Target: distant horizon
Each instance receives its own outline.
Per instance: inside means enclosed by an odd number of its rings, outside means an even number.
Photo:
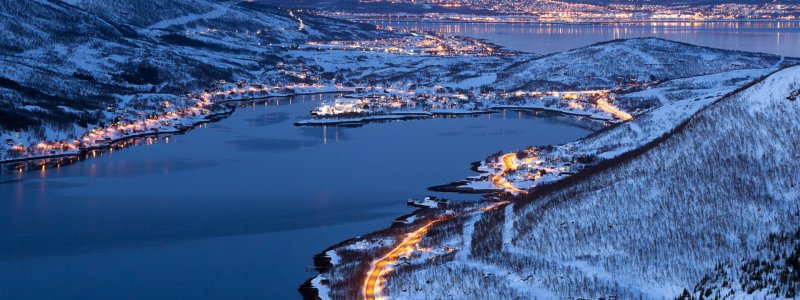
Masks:
[[[295,1],[290,4],[274,0],[261,0],[265,3],[288,8],[301,8],[324,12],[343,12],[357,14],[362,13],[393,14],[397,15],[456,14],[483,16],[521,16],[566,19],[572,18],[585,20],[601,18],[609,19],[676,20],[702,19],[737,20],[781,19],[792,20],[800,19],[800,1],[778,1],[767,3],[756,1],[696,1],[677,3],[673,1],[614,1],[610,3],[605,1],[551,1],[529,0],[505,1],[496,3],[486,2],[475,2],[468,0],[454,0],[445,2],[422,0],[360,0],[343,0],[326,2],[321,5],[315,1]]]

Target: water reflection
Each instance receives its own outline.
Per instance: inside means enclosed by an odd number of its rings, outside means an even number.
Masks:
[[[106,148],[101,148],[88,151],[81,155],[71,155],[56,157],[15,162],[0,164],[0,175],[7,175],[16,173],[20,175],[26,171],[38,172],[43,177],[50,172],[57,172],[62,166],[92,159],[102,158],[106,156],[112,156],[114,152],[122,150],[132,146],[153,145],[159,143],[169,143],[170,135],[155,135],[151,136],[128,139],[115,143]],[[203,125],[198,128],[204,128],[205,125]]]
[[[275,221],[264,217],[289,213],[312,216],[331,215],[343,208],[359,207],[362,212],[389,204],[401,206],[406,198],[427,194],[426,187],[469,176],[468,163],[500,150],[511,151],[532,144],[548,144],[570,141],[587,133],[584,128],[598,127],[597,123],[533,112],[512,112],[456,118],[446,117],[417,120],[379,122],[356,128],[335,126],[297,127],[290,121],[308,117],[308,110],[321,100],[319,95],[269,101],[268,107],[243,103],[231,117],[176,136],[152,136],[123,141],[106,150],[95,150],[78,157],[67,157],[43,162],[29,162],[30,172],[14,172],[0,175],[0,193],[11,196],[23,210],[1,209],[9,203],[0,202],[0,219],[9,220],[0,232],[13,235],[31,230],[37,234],[19,236],[19,242],[26,245],[49,244],[36,252],[58,252],[58,243],[49,239],[64,239],[61,228],[78,235],[68,243],[95,244],[100,239],[113,243],[134,241],[162,235],[175,237],[175,231],[164,231],[155,235],[137,230],[121,232],[113,229],[143,217],[151,221],[180,223],[184,219],[170,220],[170,214],[177,212],[184,218],[189,217],[203,223],[214,224],[246,219],[242,214],[257,214],[259,221],[246,229],[226,226],[232,232],[274,230]],[[316,206],[286,203],[286,198],[311,200]],[[233,206],[222,200],[234,197],[240,202]],[[47,215],[45,223],[31,215]],[[21,254],[0,250],[0,256]],[[36,204],[47,204],[48,208],[40,211]],[[365,177],[364,170],[374,175]],[[73,216],[83,216],[78,220],[72,220]],[[264,191],[266,182],[271,188]]]
[[[289,114],[285,112],[274,112],[270,113],[267,113],[259,115],[255,117],[246,119],[249,122],[255,126],[265,126],[278,124],[289,120]]]
[[[252,138],[250,139],[229,140],[228,142],[236,146],[241,150],[246,151],[289,151],[299,149],[299,148],[310,147],[318,144],[318,142],[305,140],[293,139],[260,138]]]
[[[75,163],[91,159],[95,159],[113,155],[114,151],[119,151],[132,146],[153,145],[160,143],[169,144],[172,136],[185,134],[183,133],[176,133],[172,134],[158,134],[141,137],[134,137],[121,140],[114,143],[105,148],[99,148],[88,151],[80,155],[70,155],[39,159],[29,160],[7,163],[0,163],[0,176],[7,175],[15,173],[19,175],[26,171],[38,171],[42,178],[46,177],[48,171],[54,169],[58,170],[63,165]],[[255,126],[266,126],[279,124],[291,119],[288,113],[284,112],[267,112],[244,120]],[[279,106],[292,104],[295,99],[291,98],[277,98],[265,100],[238,102],[238,108],[261,108],[256,105],[262,103],[264,107],[271,105]],[[326,95],[320,94],[299,97],[301,103],[305,103],[306,98],[318,101],[323,99],[333,97],[341,96],[340,94],[334,95],[330,94]],[[213,128],[222,131],[230,132],[234,129],[214,124]],[[202,123],[189,130],[190,131],[208,127],[210,123]]]
[[[656,37],[716,48],[767,53],[799,57],[800,51],[800,21],[763,22],[755,21],[733,22],[644,22],[567,24],[563,23],[464,23],[405,21],[373,21],[378,25],[434,31],[448,34],[465,35],[488,40],[512,50],[548,54],[580,47],[607,40],[642,37]]]
[[[504,114],[450,119],[441,118],[376,123],[358,127],[295,127],[291,121],[309,117],[309,111],[322,97],[306,96],[276,101],[242,103],[230,117],[184,135],[151,137],[133,140],[107,151],[96,151],[74,159],[84,162],[0,175],[0,278],[0,290],[10,297],[63,298],[65,285],[72,289],[73,298],[107,298],[123,289],[132,298],[151,298],[149,292],[158,290],[159,295],[187,296],[187,288],[198,291],[196,298],[206,298],[214,292],[236,293],[239,298],[295,298],[297,285],[312,275],[303,271],[313,255],[333,243],[389,225],[393,218],[411,211],[405,205],[406,199],[431,194],[459,201],[473,201],[480,196],[431,193],[425,188],[473,175],[468,164],[498,150],[511,151],[533,144],[554,144],[572,141],[589,133],[584,126],[563,125],[564,120],[581,121],[532,113],[508,111]],[[256,264],[264,268],[219,271],[218,265],[247,267]],[[374,221],[378,223],[341,229],[343,225]],[[163,269],[174,273],[153,279]],[[247,274],[245,280],[229,274]],[[125,290],[135,282],[137,290]],[[211,238],[225,239],[206,243]],[[233,245],[221,250],[220,245]]]

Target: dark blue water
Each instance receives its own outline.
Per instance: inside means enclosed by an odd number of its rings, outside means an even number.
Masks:
[[[425,188],[470,176],[469,163],[498,151],[512,151],[531,144],[558,144],[578,139],[589,132],[562,118],[514,112],[475,117],[405,121],[371,124],[358,128],[316,127],[294,127],[292,123],[305,117],[322,96],[304,96],[280,103],[251,103],[241,107],[228,119],[147,145],[135,146],[55,169],[2,175],[0,190],[0,299],[200,299],[204,298],[267,299],[299,298],[296,287],[315,273],[306,271],[313,255],[340,241],[385,227],[396,217],[411,211],[404,206],[406,198],[429,195]],[[457,200],[475,200],[478,196],[444,195]]]
[[[767,53],[787,56],[800,57],[800,21],[766,22],[749,21],[735,22],[657,22],[623,23],[573,24],[545,23],[451,23],[408,21],[384,21],[375,23],[386,26],[402,27],[475,37],[488,40],[512,50],[543,54],[548,54],[586,46],[594,43],[617,39],[645,37],[656,37],[704,46],[724,49]]]

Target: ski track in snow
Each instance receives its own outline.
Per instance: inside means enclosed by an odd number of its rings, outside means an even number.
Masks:
[[[215,9],[211,11],[204,14],[192,14],[171,19],[167,20],[163,20],[149,26],[148,29],[165,29],[171,26],[180,25],[186,24],[190,22],[205,19],[214,19],[223,16],[235,2],[231,2],[223,4],[217,4]]]

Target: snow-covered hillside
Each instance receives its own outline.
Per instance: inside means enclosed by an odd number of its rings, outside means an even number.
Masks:
[[[334,74],[345,82],[361,82],[369,84],[408,83],[423,87],[441,86],[457,89],[473,90],[485,85],[490,85],[496,76],[497,72],[525,58],[535,57],[535,55],[528,55],[508,57],[478,57],[474,56],[454,57],[432,57],[409,55],[401,55],[379,52],[343,51],[328,51],[325,56],[313,51],[292,51],[292,57],[319,66],[323,69]]]
[[[273,78],[262,78],[261,73],[280,64],[287,47],[304,43],[310,40],[363,39],[378,37],[386,34],[367,25],[329,19],[262,5],[255,2],[190,1],[178,0],[152,2],[88,0],[54,1],[0,1],[0,28],[4,32],[0,38],[0,130],[23,130],[36,127],[63,128],[107,121],[102,110],[116,105],[124,96],[144,93],[179,95],[205,88],[215,80],[277,80]],[[297,79],[286,77],[278,79],[290,83]]]
[[[623,84],[643,84],[672,79],[711,74],[738,69],[758,69],[784,65],[784,61],[780,56],[740,52],[709,48],[652,38],[616,40],[538,58],[519,64],[500,73],[492,87],[497,89],[508,90],[524,89],[529,90],[554,89],[584,89],[607,88]]]
[[[409,286],[423,285],[425,295],[447,295],[457,292],[486,299],[500,292],[527,297],[580,297],[657,298],[678,296],[685,287],[691,287],[721,263],[741,264],[742,260],[762,259],[758,250],[771,234],[792,234],[800,225],[796,215],[800,208],[798,182],[800,150],[796,140],[796,132],[800,132],[800,103],[786,99],[794,91],[800,90],[800,67],[793,67],[774,74],[762,82],[708,108],[689,120],[686,127],[642,155],[595,173],[573,184],[542,196],[515,203],[509,214],[491,213],[486,215],[497,220],[471,231],[471,245],[442,243],[428,246],[434,249],[448,247],[466,251],[466,259],[448,258],[426,262],[419,266],[399,267],[388,279],[387,294],[397,298],[414,298],[424,295]],[[458,225],[448,232],[456,235],[467,231]]]
[[[704,298],[725,299],[795,299],[800,288],[800,230],[793,232],[783,232],[769,236],[765,243],[761,244],[751,258],[747,258],[740,261],[727,261],[718,264],[711,273],[706,275],[693,287],[687,287],[678,298],[683,300]]]
[[[438,222],[427,229],[418,246],[394,263],[386,274],[381,294],[394,299],[447,298],[491,299],[500,298],[550,299],[575,298],[661,299],[678,297],[686,290],[695,298],[716,294],[741,299],[790,297],[797,283],[792,266],[796,265],[793,236],[800,227],[800,191],[798,182],[800,151],[796,136],[800,129],[800,102],[790,100],[800,89],[800,67],[791,67],[773,74],[757,84],[711,105],[677,126],[666,138],[638,153],[585,172],[572,182],[520,198],[503,208],[468,214]],[[325,274],[332,297],[341,296],[343,291],[361,292],[343,281],[361,282],[358,263],[382,248],[362,247],[362,253],[332,251],[350,258],[339,259],[332,271]],[[380,236],[370,235],[367,241],[380,240]],[[761,261],[771,260],[773,268]],[[392,229],[390,235],[402,229]]]
[[[613,81],[618,71],[636,69],[643,77],[667,80],[688,74],[775,66],[797,61],[774,56],[708,49],[655,39],[617,41],[538,59],[538,55],[492,51],[491,45],[462,38],[431,36],[421,33],[380,31],[368,25],[346,22],[245,1],[196,1],[174,0],[152,4],[100,0],[0,2],[3,16],[0,25],[8,34],[0,36],[0,134],[5,143],[6,153],[0,153],[0,159],[18,158],[39,143],[73,141],[95,128],[114,123],[122,112],[145,116],[156,114],[164,101],[174,102],[186,94],[205,90],[215,81],[240,82],[284,86],[298,83],[357,86],[408,86],[422,91],[447,90],[465,93],[491,90],[510,80],[506,74],[539,72],[544,63],[565,70],[563,62],[606,62],[621,49],[636,49],[639,56],[660,57],[666,51],[676,51],[669,59],[685,62],[697,60],[695,52],[708,53],[708,64],[684,64],[680,72],[664,73],[657,67],[645,67],[637,60],[625,60],[612,71],[590,66],[595,77],[552,78],[569,84],[571,79],[589,85],[595,78],[607,89],[637,90],[648,86]],[[444,56],[387,51],[405,47],[394,43],[405,40],[438,44],[451,52]],[[464,44],[488,49],[480,56],[459,52]],[[321,45],[371,45],[352,49],[324,49]],[[628,102],[631,107],[648,107],[649,97]],[[367,50],[378,45],[391,45],[381,50]],[[724,64],[707,70],[701,68],[712,64]],[[539,61],[535,68],[528,65]]]
[[[499,189],[494,180],[499,173],[515,188],[526,189],[560,180],[583,169],[621,156],[642,146],[655,141],[670,133],[676,126],[692,116],[700,110],[741,88],[778,69],[753,69],[732,71],[715,74],[670,80],[640,91],[618,95],[615,102],[625,111],[631,112],[637,117],[598,134],[592,135],[584,139],[552,147],[540,145],[532,145],[527,152],[513,159],[515,172],[505,172],[506,165],[496,157],[491,157],[483,161],[478,168],[481,174],[468,178],[461,186],[465,189],[486,190]]]

